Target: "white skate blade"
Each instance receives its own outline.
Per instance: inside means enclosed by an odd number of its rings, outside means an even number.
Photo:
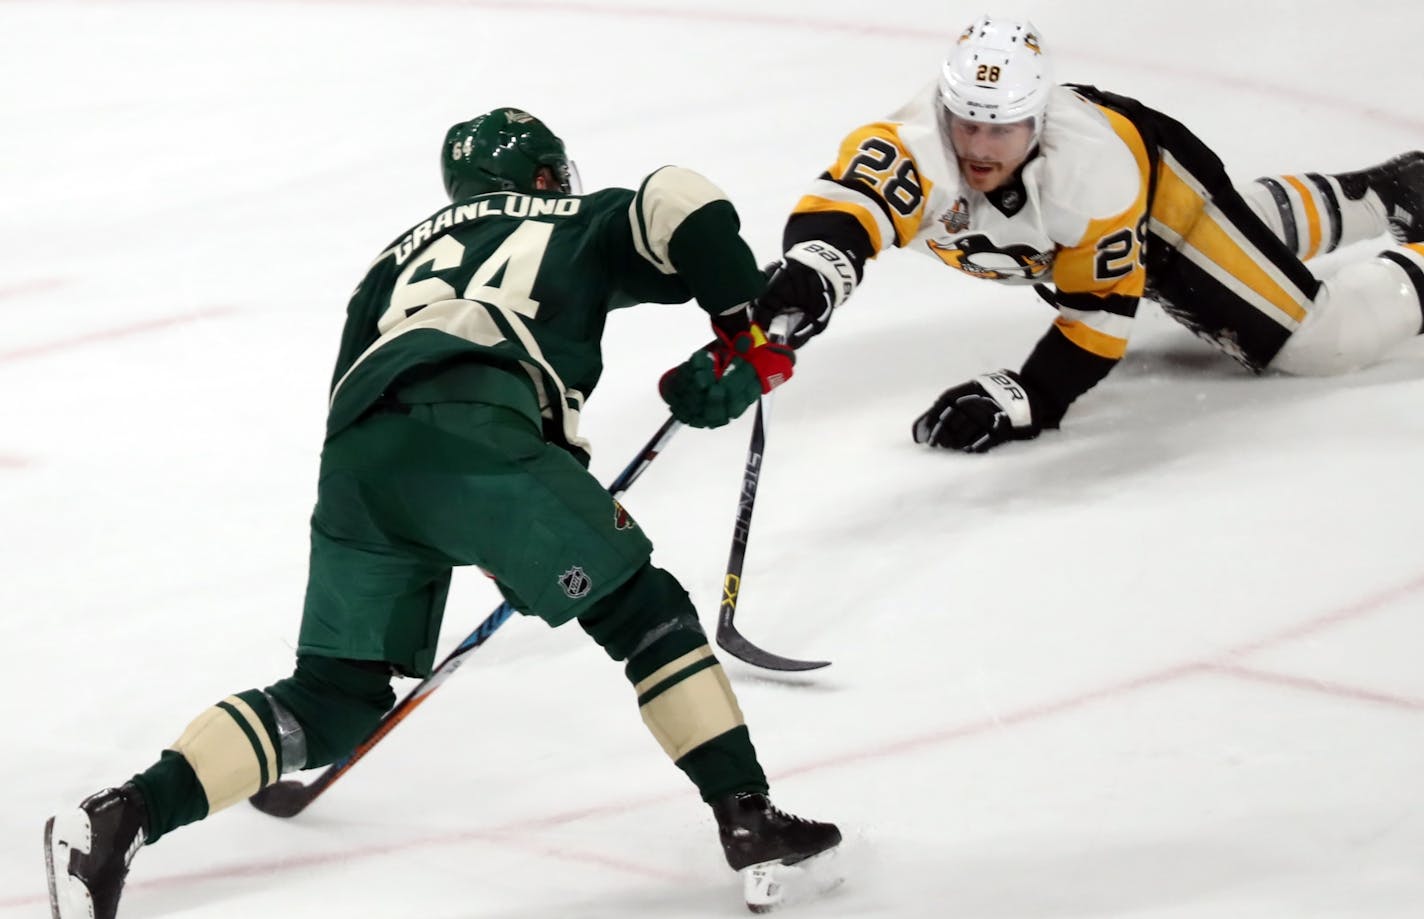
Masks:
[[[77,809],[48,819],[45,829],[45,855],[52,919],[93,919],[94,907],[91,895],[85,884],[69,873],[70,853],[75,850],[87,853],[91,844],[91,826],[88,815],[81,809]]]
[[[741,870],[744,886],[744,895],[747,907],[751,912],[760,914],[796,904],[823,894],[840,885],[844,879],[838,865],[839,845],[802,861],[788,865],[775,860],[751,865]]]

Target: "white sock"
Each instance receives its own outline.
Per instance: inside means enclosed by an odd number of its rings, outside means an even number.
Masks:
[[[1374,190],[1367,190],[1363,197],[1355,199],[1347,197],[1336,177],[1315,173],[1260,178],[1242,193],[1259,218],[1303,260],[1330,252],[1344,245],[1385,235],[1389,232],[1385,208]]]

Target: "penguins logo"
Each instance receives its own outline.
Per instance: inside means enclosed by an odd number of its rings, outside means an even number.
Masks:
[[[1036,34],[1030,32],[1025,35],[1024,40],[1024,46],[1036,54],[1042,54],[1040,40]]]
[[[927,240],[928,247],[946,264],[975,277],[994,280],[1038,280],[1052,268],[1053,253],[1040,252],[1027,245],[1017,244],[1001,248],[994,245],[985,235],[974,235],[945,244]]]

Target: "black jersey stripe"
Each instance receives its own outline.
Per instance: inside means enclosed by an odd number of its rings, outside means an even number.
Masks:
[[[1276,204],[1282,220],[1284,237],[1284,241],[1293,252],[1299,253],[1299,234],[1293,208],[1286,190],[1279,182],[1272,178],[1261,178],[1256,181],[1265,187],[1270,193]]]
[[[1326,203],[1331,225],[1331,235],[1329,247],[1326,251],[1333,251],[1338,248],[1342,237],[1342,216],[1338,198],[1329,182],[1323,175],[1316,173],[1307,173],[1306,177],[1319,189],[1322,197]]]
[[[1135,317],[1138,308],[1139,297],[1113,293],[1104,295],[1082,292],[1066,292],[1056,289],[1047,298],[1054,306],[1085,312],[1101,311],[1130,318]]]
[[[1057,428],[1071,403],[1099,383],[1119,362],[1087,351],[1075,344],[1056,326],[1051,326],[1022,365],[1021,376],[1033,395],[1034,421],[1045,428]]]
[[[899,233],[895,218],[888,203],[868,184],[862,180],[852,179],[837,179],[832,177],[830,172],[822,173],[820,178],[824,180],[853,191],[874,203],[884,215],[889,223],[896,238],[897,243],[902,242],[899,238]]]

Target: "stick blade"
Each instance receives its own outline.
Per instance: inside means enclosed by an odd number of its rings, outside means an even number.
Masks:
[[[316,796],[311,787],[297,780],[283,780],[259,790],[249,798],[249,802],[258,810],[271,816],[282,818],[289,818],[301,813]]]
[[[716,635],[717,644],[730,655],[748,664],[765,669],[786,672],[796,672],[814,670],[829,666],[831,662],[801,660],[780,656],[764,650],[754,645],[728,623],[718,628]]]

